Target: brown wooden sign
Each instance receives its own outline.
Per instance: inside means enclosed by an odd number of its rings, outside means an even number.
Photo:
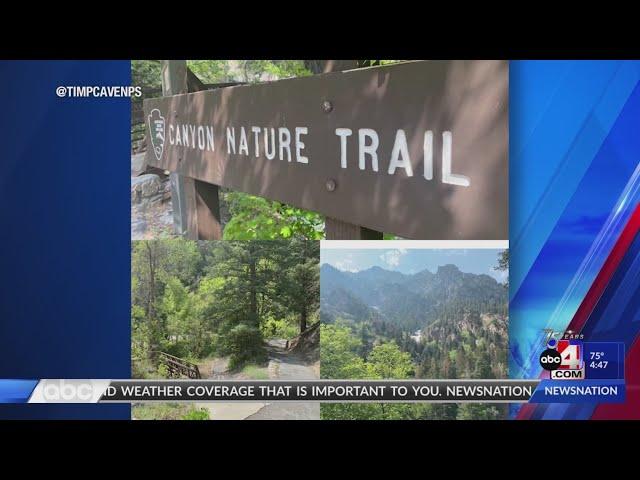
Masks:
[[[144,110],[149,130],[147,160],[149,164],[199,180],[313,210],[342,221],[415,239],[508,239],[508,63],[504,61],[419,61],[328,74],[144,100]]]

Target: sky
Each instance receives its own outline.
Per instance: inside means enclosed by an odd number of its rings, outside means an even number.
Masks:
[[[507,280],[508,272],[493,270],[498,262],[498,256],[502,249],[422,249],[388,248],[386,249],[321,249],[321,264],[329,264],[340,270],[354,272],[364,270],[374,266],[378,266],[387,270],[393,270],[408,274],[414,274],[426,269],[435,273],[440,265],[454,264],[463,272],[478,274],[488,274],[501,283]]]

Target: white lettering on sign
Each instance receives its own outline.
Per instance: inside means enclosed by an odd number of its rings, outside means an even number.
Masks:
[[[372,164],[372,168],[374,172],[378,172],[378,159],[377,150],[379,143],[379,139],[376,130],[365,128],[359,130],[359,166],[360,170],[365,170],[365,155],[370,155]],[[371,138],[371,143],[367,145],[366,138]]]
[[[341,157],[340,155],[341,168],[347,169],[347,136],[352,135],[352,130],[347,128],[337,128],[335,131],[336,135],[340,136],[340,143]]]
[[[409,156],[408,147],[404,130],[400,129],[396,132],[396,136],[389,165],[388,172],[391,176],[394,174],[396,169],[400,167],[404,168],[408,177],[413,176],[412,168]]]
[[[187,146],[189,146],[189,130],[188,125],[183,124],[182,126],[181,124],[181,133],[182,145]]]
[[[294,158],[296,163],[307,164],[311,161],[305,154],[305,136],[309,135],[309,129],[305,126],[288,127],[226,126],[224,130],[227,154],[250,156],[251,147],[256,158],[262,156],[268,160],[273,160],[277,156],[280,161],[292,162]],[[397,129],[390,156],[386,159],[379,156],[380,137],[376,130],[369,128],[359,128],[357,132],[357,168],[362,171],[369,170],[378,174],[381,161],[387,166],[381,170],[388,175],[400,175],[413,178],[415,162],[412,163],[408,146],[407,135],[404,129]],[[189,124],[171,124],[167,125],[169,145],[204,151],[215,151],[214,126]],[[442,135],[441,170],[441,183],[464,187],[470,187],[471,179],[465,175],[453,173],[453,136],[451,131],[443,131]],[[430,130],[424,131],[422,159],[422,177],[428,181],[433,180],[434,142],[434,133]],[[349,169],[349,142],[355,131],[349,128],[341,127],[335,129],[335,134],[339,139],[339,162],[342,169]],[[262,141],[264,150],[259,147]]]
[[[283,127],[278,128],[279,134],[279,159],[282,160],[284,159],[283,153],[286,148],[287,154],[287,161],[291,163],[291,156],[290,143],[291,137],[290,133],[288,129]]]
[[[447,131],[443,133],[442,168],[442,182],[445,183],[467,187],[470,185],[470,179],[463,175],[451,174],[452,166],[452,133]]]
[[[423,175],[426,180],[433,180],[433,132],[430,130],[425,132],[423,147],[424,159],[424,166]]]
[[[227,145],[227,154],[231,153],[231,148],[233,148],[233,152],[234,154],[236,150],[235,139],[235,128],[233,128],[227,127],[226,131]]]
[[[204,128],[200,126],[198,128],[198,147],[200,150],[204,150],[205,145],[205,141]]]
[[[264,132],[265,154],[267,159],[271,160],[275,158],[276,153],[275,140],[275,128],[266,129],[265,127]],[[270,144],[271,148],[269,145],[269,137],[271,140]]]
[[[255,156],[259,158],[259,135],[261,131],[260,127],[253,126],[251,129],[254,134],[254,144]]]
[[[371,168],[372,172],[378,172],[379,159],[378,155],[379,137],[375,130],[366,128],[358,129],[358,169],[367,170],[367,157],[371,159]],[[387,175],[395,175],[398,169],[403,169],[407,177],[413,177],[413,169],[410,157],[405,130],[399,129],[396,133],[395,139],[387,170]],[[449,130],[442,133],[443,140],[442,153],[442,182],[449,184],[466,187],[470,186],[470,179],[466,176],[452,173],[452,134]],[[429,130],[424,132],[423,151],[423,177],[427,180],[433,180],[433,131]],[[335,128],[335,135],[339,137],[340,147],[340,166],[344,169],[348,169],[348,138],[354,133],[348,128]]]
[[[301,153],[305,146],[305,145],[301,140],[301,135],[307,135],[308,131],[307,127],[296,127],[295,130],[296,155],[296,162],[308,164],[308,158],[302,155]]]
[[[176,125],[170,124],[168,128],[169,130],[169,144],[174,145],[183,146],[204,151],[215,151],[214,136],[213,126],[191,125],[193,124]]]
[[[211,126],[207,126],[206,129],[206,150],[216,151],[215,150],[214,138],[213,127]]]
[[[196,149],[195,148],[195,139],[196,129],[194,125],[188,125],[189,129],[189,132],[192,144],[192,148]]]
[[[249,156],[249,154],[247,138],[246,132],[244,127],[241,127],[240,132],[239,153],[242,154],[244,150],[244,156]]]

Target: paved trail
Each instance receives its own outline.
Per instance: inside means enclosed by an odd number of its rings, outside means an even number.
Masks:
[[[269,371],[273,378],[285,380],[312,380],[317,379],[316,374],[311,366],[302,358],[294,354],[285,351],[284,347],[286,343],[284,340],[272,340],[268,342],[268,346],[270,361]],[[319,419],[320,415],[320,404],[317,402],[288,402],[286,403],[275,403],[267,404],[256,413],[249,416],[245,419],[252,420],[261,420],[284,419],[290,420],[309,419]]]
[[[196,408],[208,410],[209,414],[209,418],[213,420],[241,420],[255,413],[265,406],[267,403],[239,402],[222,403],[202,402],[195,403]],[[248,379],[238,374],[228,374],[228,358],[215,358],[207,361],[199,365],[199,367],[202,377],[207,379],[242,380]]]
[[[320,404],[316,402],[262,403],[236,402],[238,403],[196,403],[196,407],[207,409],[212,420],[235,420],[240,419],[259,420],[288,419],[292,420],[305,419],[320,419]],[[269,358],[269,379],[296,380],[311,380],[319,378],[312,366],[304,359],[285,350],[286,341],[281,339],[269,340],[267,346]],[[227,379],[242,379],[237,375],[231,375],[227,373],[227,362],[223,359],[217,359],[210,363],[199,367],[204,378]]]

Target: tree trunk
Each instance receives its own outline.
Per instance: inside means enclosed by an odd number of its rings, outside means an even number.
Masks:
[[[303,305],[301,312],[300,327],[300,333],[303,333],[307,328],[307,317],[308,317],[306,305]]]
[[[154,358],[154,352],[157,348],[156,340],[158,327],[155,312],[155,261],[153,251],[149,242],[145,242],[148,257],[149,269],[149,286],[147,299],[146,312],[147,319],[151,327],[149,330],[149,357],[152,361]]]
[[[259,323],[259,318],[257,308],[257,293],[256,262],[255,258],[251,258],[249,263],[250,275],[250,313],[251,319],[257,326]]]

